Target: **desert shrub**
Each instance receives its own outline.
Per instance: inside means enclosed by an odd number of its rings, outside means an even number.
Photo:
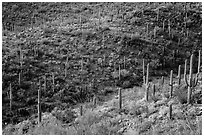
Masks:
[[[51,112],[53,116],[57,117],[56,118],[64,123],[70,123],[71,122],[76,118],[75,113],[76,112],[74,112],[69,109],[65,109],[63,110],[57,107],[56,107],[51,111],[53,112]]]
[[[187,103],[187,86],[184,84],[181,85],[177,88],[176,89],[174,92],[176,97],[177,97],[178,101],[182,104]]]

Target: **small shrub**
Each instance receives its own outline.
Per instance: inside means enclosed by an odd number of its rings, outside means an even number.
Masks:
[[[180,103],[182,104],[187,103],[187,86],[184,84],[175,89],[174,94],[175,92],[175,95]]]

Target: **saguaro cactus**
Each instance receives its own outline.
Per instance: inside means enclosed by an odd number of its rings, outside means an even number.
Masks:
[[[119,109],[123,108],[122,107],[122,97],[121,88],[119,88],[118,96],[119,98],[118,97],[119,101]]]
[[[171,37],[171,23],[169,19],[168,21],[168,25],[169,37]]]
[[[162,26],[164,32],[165,28],[165,18],[163,21],[163,28]]]
[[[169,107],[169,119],[170,119],[174,118],[172,116],[172,104],[170,104]]]
[[[80,116],[84,115],[83,114],[83,106],[81,104],[80,109]]]
[[[156,87],[154,83],[153,86],[153,97],[155,97]]]
[[[161,84],[163,88],[164,82],[164,76],[162,76],[161,80]]]
[[[81,64],[81,71],[83,71],[83,59],[82,57]]]
[[[149,64],[148,62],[147,67],[146,78],[145,76],[145,72],[144,59],[143,60],[143,80],[145,87],[146,94],[145,97],[146,101],[148,101],[148,89],[150,85],[149,82]]]
[[[10,91],[10,97],[9,95],[10,103],[10,111],[12,111],[12,85],[11,82],[9,87]]]
[[[193,56],[194,56],[192,53],[190,60],[190,69],[189,74],[189,78],[187,81],[187,76],[185,76],[185,82],[188,87],[188,91],[187,102],[189,104],[191,100],[192,89],[197,85],[198,81],[199,69],[198,72],[195,77],[194,79],[193,76]],[[198,68],[200,66],[198,63]]]
[[[53,87],[53,93],[55,89],[55,77],[54,73],[52,73],[52,77]]]
[[[187,59],[185,60],[184,73],[184,80],[185,82],[187,71]]]
[[[67,57],[65,64],[65,79],[67,76],[67,70],[69,58]]]
[[[119,81],[121,78],[121,74],[120,63],[119,66]]]
[[[42,115],[41,108],[41,81],[39,81],[38,95],[38,124],[42,123],[41,122],[41,113]]]
[[[154,38],[156,38],[156,34],[157,30],[156,29],[156,25],[154,28]]]
[[[46,74],[44,77],[44,91],[46,92],[47,81]]]
[[[93,102],[93,106],[96,107],[96,102],[97,104],[96,100],[96,97],[94,95]]]
[[[179,65],[178,70],[178,85],[182,84],[181,83],[181,65]]]
[[[172,97],[173,89],[173,70],[171,70],[170,77],[170,85],[169,83],[170,89],[170,97]]]
[[[199,76],[200,71],[201,59],[201,50],[199,50],[198,65],[198,69],[197,72]]]
[[[124,68],[125,70],[126,62],[126,57],[124,55]]]
[[[19,86],[21,86],[21,79],[22,75],[21,77],[21,71],[19,74]]]
[[[147,37],[149,33],[149,23],[147,23],[146,32]]]

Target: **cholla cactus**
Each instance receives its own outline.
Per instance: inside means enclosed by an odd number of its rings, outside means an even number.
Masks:
[[[187,81],[187,77],[185,73],[185,82],[188,87],[188,91],[187,102],[189,104],[191,100],[192,89],[197,85],[198,81],[198,77],[200,70],[200,61],[197,62],[199,62],[198,65],[198,71],[195,77],[193,79],[193,56],[194,56],[192,53],[190,60],[190,66],[189,77]],[[199,52],[199,61],[200,59],[200,50]]]

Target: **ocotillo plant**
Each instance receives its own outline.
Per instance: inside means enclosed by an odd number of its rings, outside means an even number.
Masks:
[[[178,70],[178,85],[182,84],[181,83],[181,65],[179,65]]]
[[[42,123],[41,122],[41,113],[42,115],[41,108],[41,81],[39,81],[38,95],[38,124]]]
[[[196,74],[195,78],[193,78],[193,56],[194,56],[192,53],[190,60],[190,69],[189,74],[189,78],[187,81],[187,76],[185,76],[185,82],[188,87],[188,91],[187,102],[189,105],[191,101],[192,88],[193,88],[197,85],[198,81],[198,75],[199,73]]]
[[[10,91],[10,97],[9,95],[10,103],[10,111],[12,111],[12,85],[11,82],[9,87]]]
[[[146,94],[145,97],[146,101],[148,101],[148,89],[150,85],[149,80],[149,62],[147,65],[147,69],[146,76],[145,78],[145,73],[144,60],[143,61],[143,78],[144,82],[143,80],[145,87]]]
[[[123,108],[122,107],[122,97],[121,88],[119,88],[118,96],[119,102],[119,109]]]
[[[171,70],[170,77],[170,85],[169,83],[170,89],[170,97],[172,97],[173,89],[173,70]]]

